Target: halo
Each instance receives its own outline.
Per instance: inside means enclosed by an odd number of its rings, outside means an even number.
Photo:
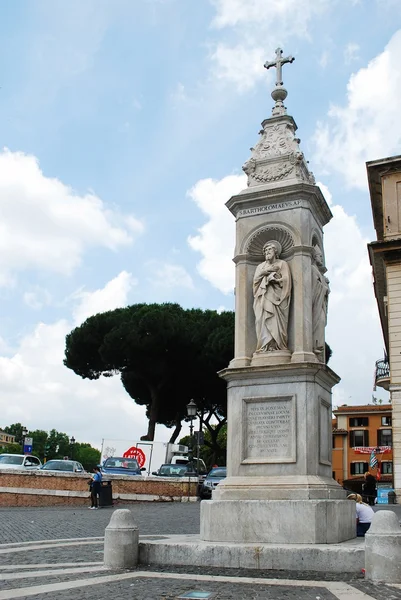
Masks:
[[[266,247],[268,246],[272,246],[276,249],[276,253],[277,257],[279,257],[282,251],[282,245],[276,240],[268,240],[263,246],[263,252],[264,252]]]

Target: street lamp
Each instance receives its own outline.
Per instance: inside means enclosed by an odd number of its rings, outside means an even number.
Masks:
[[[70,443],[71,449],[70,454],[71,452],[71,459],[73,459],[74,451],[73,453],[74,447],[75,441],[76,441],[73,435],[70,439]]]
[[[22,446],[23,454],[25,454],[25,438],[28,432],[27,428],[25,427],[23,427],[22,432]]]
[[[192,398],[191,401],[186,405],[187,411],[187,415],[190,420],[190,453],[188,467],[190,467],[192,471],[194,470],[193,459],[193,449],[194,445],[193,434],[193,420],[197,414],[197,405]]]
[[[190,431],[191,447],[193,447],[193,419],[196,417],[197,413],[197,406],[193,399],[186,405],[187,411],[187,415],[190,420]]]

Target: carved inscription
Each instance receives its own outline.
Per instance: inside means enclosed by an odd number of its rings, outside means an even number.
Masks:
[[[295,462],[295,423],[294,406],[292,397],[270,399],[264,398],[245,399],[245,443],[244,454],[245,462]]]
[[[296,200],[294,201],[284,202],[266,205],[261,207],[240,210],[237,214],[237,218],[251,214],[256,214],[284,209],[290,208],[297,207],[301,205],[301,200]]]

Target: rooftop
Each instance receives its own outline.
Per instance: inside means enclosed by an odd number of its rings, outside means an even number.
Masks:
[[[383,412],[387,412],[392,411],[392,404],[386,404],[376,405],[370,404],[368,405],[358,405],[348,406],[346,405],[340,406],[333,410],[333,413],[336,415],[340,413],[356,413]]]

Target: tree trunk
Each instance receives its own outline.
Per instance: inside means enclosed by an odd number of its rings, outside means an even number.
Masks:
[[[155,387],[150,387],[151,403],[149,407],[149,414],[148,431],[146,435],[139,438],[144,441],[154,441],[156,424],[158,419],[159,413],[159,396],[158,391]]]
[[[180,418],[178,414],[176,420],[175,428],[170,438],[169,443],[175,443],[181,431],[182,427],[181,419]]]

